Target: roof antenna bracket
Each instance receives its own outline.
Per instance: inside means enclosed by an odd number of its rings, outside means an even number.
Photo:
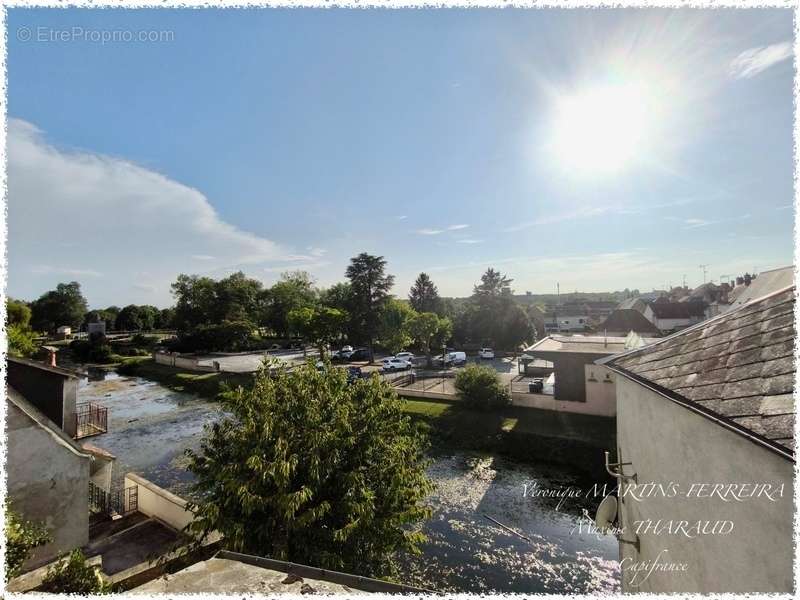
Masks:
[[[629,475],[624,474],[624,470],[623,467],[632,465],[634,463],[628,462],[609,463],[610,455],[609,451],[604,451],[605,458],[605,469],[611,476],[624,482],[632,480],[636,483],[638,483],[637,478],[637,474]]]

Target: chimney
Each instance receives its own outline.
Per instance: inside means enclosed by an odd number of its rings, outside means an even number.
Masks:
[[[52,346],[44,346],[44,349],[48,352],[47,360],[47,364],[52,367],[57,367],[57,362],[56,357],[57,349]]]

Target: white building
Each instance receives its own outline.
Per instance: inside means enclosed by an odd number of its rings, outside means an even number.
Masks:
[[[616,374],[617,420],[617,449],[609,469],[618,473],[618,523],[624,592],[681,593],[751,592],[792,593],[793,584],[794,400],[794,291],[792,287],[750,303],[640,349],[598,361]]]

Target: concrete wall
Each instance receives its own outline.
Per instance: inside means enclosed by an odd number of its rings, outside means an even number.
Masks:
[[[182,355],[178,353],[153,352],[153,358],[156,363],[188,370],[202,372],[216,372],[218,369],[214,364],[210,365],[206,364],[204,365],[199,363],[200,359],[196,357]]]
[[[607,354],[569,353],[554,353],[545,359],[554,362],[555,382],[554,396],[558,400],[581,402],[586,402],[586,380],[585,365],[592,365],[595,360],[607,356]]]
[[[586,404],[592,407],[593,412],[589,414],[595,414],[612,417],[616,415],[616,381],[617,375],[604,366],[594,364],[584,365],[584,372],[586,395]]]
[[[624,468],[627,474],[637,473],[639,486],[648,482],[677,483],[682,493],[673,498],[653,497],[639,501],[623,497],[620,507],[620,524],[625,530],[625,539],[633,539],[635,522],[644,520],[733,521],[734,529],[729,535],[701,535],[691,539],[683,535],[643,534],[639,536],[640,551],[628,544],[620,544],[623,566],[623,591],[662,592],[788,592],[792,591],[793,525],[793,463],[775,453],[623,377],[617,379],[617,415],[618,461],[634,463]],[[717,498],[686,498],[685,493],[694,483],[768,483],[774,486],[785,485],[782,496],[775,503],[763,498],[725,502]],[[659,562],[687,564],[686,572],[669,572],[655,569],[637,588],[632,585],[634,563],[654,562],[660,554]]]
[[[181,530],[193,520],[193,514],[186,508],[187,502],[178,496],[133,473],[127,473],[125,477],[125,488],[137,486],[138,511],[146,515],[157,519],[179,531]]]
[[[43,564],[59,554],[84,545],[88,542],[88,489],[90,458],[75,452],[68,443],[37,423],[15,405],[7,401],[7,491],[15,509],[27,519],[42,522],[51,532],[53,542],[36,550],[26,566],[30,568]]]
[[[76,432],[75,411],[77,396],[78,380],[32,365],[10,359],[7,363],[7,375],[8,383],[66,433],[73,438]]]

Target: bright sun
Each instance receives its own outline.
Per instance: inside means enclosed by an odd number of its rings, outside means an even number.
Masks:
[[[611,172],[619,170],[629,164],[641,150],[648,123],[648,99],[641,87],[634,85],[620,85],[592,89],[573,96],[561,98],[557,106],[554,135],[554,149],[559,163],[572,170],[595,172]]]

